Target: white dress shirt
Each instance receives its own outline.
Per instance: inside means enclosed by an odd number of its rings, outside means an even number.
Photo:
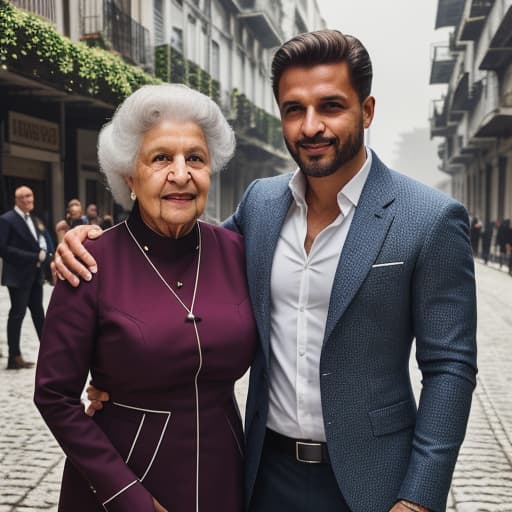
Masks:
[[[36,240],[39,244],[40,250],[46,252],[43,256],[40,251],[39,260],[44,261],[46,254],[47,249],[47,245],[46,241],[42,235],[37,233],[34,223],[30,214],[26,214],[17,206],[15,206],[14,209],[23,219],[26,223],[30,231]]]
[[[306,181],[302,172],[297,169],[289,184],[293,200],[282,228],[274,256],[271,277],[270,350],[270,397],[267,427],[291,438],[325,441],[325,434],[321,401],[319,367],[332,286],[338,263],[350,226],[357,205],[371,166],[371,152],[366,150],[367,157],[363,166],[337,195],[340,212],[336,219],[319,233],[315,239],[308,255],[304,247],[307,229]]]

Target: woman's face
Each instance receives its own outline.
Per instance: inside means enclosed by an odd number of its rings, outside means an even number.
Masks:
[[[135,174],[127,178],[127,182],[138,198],[142,218],[146,224],[159,234],[178,238],[190,232],[195,222],[205,210],[210,183],[210,157],[204,133],[198,125],[192,122],[184,122],[163,121],[144,133],[137,159]]]

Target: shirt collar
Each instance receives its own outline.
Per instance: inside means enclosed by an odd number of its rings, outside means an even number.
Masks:
[[[372,154],[369,148],[366,148],[366,159],[363,165],[347,184],[338,192],[337,198],[340,209],[344,214],[351,205],[357,207],[360,197],[370,171],[372,162]],[[306,190],[306,180],[304,175],[298,167],[292,177],[289,183],[290,190],[295,201],[298,206],[307,207],[305,196]]]
[[[14,210],[24,219],[26,218],[25,215],[26,215],[18,206],[14,206]]]

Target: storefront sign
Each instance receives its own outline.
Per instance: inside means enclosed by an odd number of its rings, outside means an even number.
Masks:
[[[37,118],[23,114],[14,112],[9,112],[9,143],[17,143],[26,146],[53,151],[59,151],[59,125]]]

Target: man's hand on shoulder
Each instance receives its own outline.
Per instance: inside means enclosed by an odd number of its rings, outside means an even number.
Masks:
[[[99,226],[95,225],[80,225],[68,231],[65,235],[63,241],[59,243],[55,252],[55,257],[51,266],[53,274],[62,280],[67,280],[72,286],[77,287],[80,282],[78,276],[87,281],[92,280],[92,274],[97,272],[96,262],[89,252],[84,248],[83,243],[87,238],[92,239],[98,238],[103,232]]]

